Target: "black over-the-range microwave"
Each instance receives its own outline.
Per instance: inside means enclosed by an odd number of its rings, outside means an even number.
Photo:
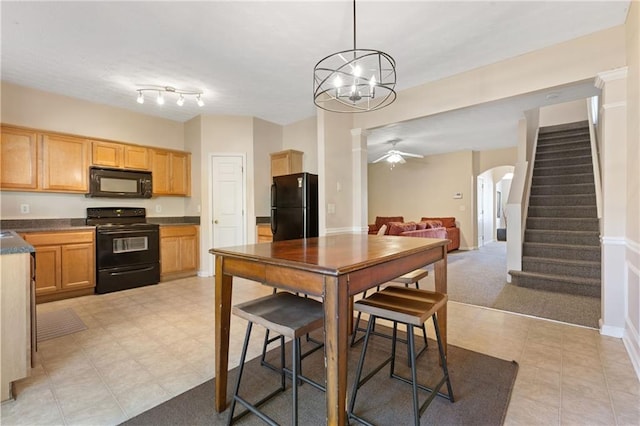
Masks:
[[[148,171],[141,171],[114,169],[91,167],[90,172],[89,193],[85,196],[92,197],[131,198],[152,198],[152,174]]]

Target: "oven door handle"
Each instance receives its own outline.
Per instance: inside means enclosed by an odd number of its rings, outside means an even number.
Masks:
[[[102,235],[112,235],[133,234],[139,234],[143,233],[147,234],[150,233],[154,233],[157,231],[153,230],[122,230],[118,231],[97,231]]]
[[[120,272],[113,272],[109,273],[109,275],[114,276],[126,275],[131,273],[135,273],[144,272],[150,271],[154,269],[154,266],[150,266],[152,267],[145,267],[147,268],[133,270]]]

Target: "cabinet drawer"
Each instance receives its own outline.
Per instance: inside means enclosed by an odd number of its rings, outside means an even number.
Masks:
[[[188,225],[184,226],[160,226],[160,238],[167,237],[192,236],[197,235],[197,230],[196,226],[191,226]]]
[[[23,234],[23,238],[32,245],[57,245],[81,243],[92,243],[94,240],[94,231],[73,231],[71,232],[55,232],[29,233]]]

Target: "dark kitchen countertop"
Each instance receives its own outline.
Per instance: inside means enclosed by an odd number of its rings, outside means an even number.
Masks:
[[[84,218],[65,218],[63,219],[35,219],[15,220],[11,219],[7,220],[0,220],[0,231],[12,230],[18,232],[41,232],[52,231],[75,230],[92,230],[96,228],[93,226],[86,226]]]
[[[16,232],[12,231],[0,231],[0,255],[10,254],[25,253],[30,253],[35,252],[34,247],[29,244],[22,239]]]
[[[256,225],[266,224],[270,224],[270,219],[272,219],[268,216],[264,217],[257,216],[259,217],[256,217]]]
[[[200,225],[200,216],[185,216],[183,217],[147,217],[147,222],[150,223],[162,225]]]

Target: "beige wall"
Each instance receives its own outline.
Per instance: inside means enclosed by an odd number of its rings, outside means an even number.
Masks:
[[[368,164],[368,213],[369,223],[375,223],[375,216],[403,216],[406,221],[419,221],[421,217],[440,217],[453,216],[461,230],[461,248],[466,249],[476,246],[474,239],[474,208],[473,151],[460,151],[454,153],[428,156],[422,159],[409,159],[406,164],[398,165],[391,169],[388,163]],[[454,194],[459,192],[463,194],[461,199],[455,199]]]
[[[270,153],[282,151],[283,127],[279,125],[259,119],[254,118],[254,157],[255,157],[253,174],[255,181],[255,216],[270,216],[270,189],[272,180],[270,166]]]
[[[587,100],[583,99],[575,101],[552,105],[540,108],[539,114],[539,123],[540,127],[549,126],[560,124],[569,123],[588,120],[587,111]]]
[[[1,87],[1,119],[2,123],[91,137],[109,139],[122,142],[182,150],[184,149],[183,123],[150,116],[130,110],[112,107],[2,82]],[[145,107],[136,103],[132,96],[132,109],[136,106]]]
[[[626,242],[627,284],[626,306],[627,315],[625,329],[625,343],[633,361],[636,372],[640,378],[640,170],[638,166],[640,162],[640,3],[632,2],[626,25],[626,37],[628,76],[627,77],[627,197],[626,212]]]
[[[283,132],[282,149],[294,149],[304,152],[303,161],[303,171],[315,174],[318,174],[318,155],[317,132],[317,118],[315,116],[287,125],[283,127]]]
[[[360,194],[354,194],[352,170],[352,151],[351,130],[353,126],[351,114],[341,114],[325,112],[319,109],[318,115],[319,125],[318,139],[319,149],[319,159],[323,155],[325,163],[319,165],[319,202],[321,211],[319,217],[321,233],[324,225],[327,233],[338,232],[349,232],[353,230],[353,223],[352,211],[355,198],[360,197]],[[330,214],[327,209],[330,204],[334,206],[335,212]],[[321,219],[326,211],[325,222]]]
[[[517,159],[517,147],[509,148],[473,152],[477,159],[477,170],[473,171],[475,175],[478,175],[493,168],[503,166],[515,166]]]
[[[98,104],[1,82],[1,112],[0,119],[2,123],[39,129],[151,146],[185,150],[183,127],[182,123],[141,114],[131,111]],[[180,197],[160,197],[144,200],[100,199],[87,198],[80,194],[63,194],[1,191],[0,196],[0,216],[4,219],[61,218],[85,218],[87,207],[123,206],[128,207],[146,207],[148,216],[185,216],[185,204],[190,200]],[[20,214],[19,204],[29,204],[30,214]]]
[[[202,140],[201,129],[202,131],[201,117],[199,116],[184,123],[184,128],[185,150],[192,153],[191,172],[191,197],[185,199],[185,215],[190,216],[199,216],[201,209],[201,202],[202,182],[203,176],[202,167],[200,160],[201,156]]]

